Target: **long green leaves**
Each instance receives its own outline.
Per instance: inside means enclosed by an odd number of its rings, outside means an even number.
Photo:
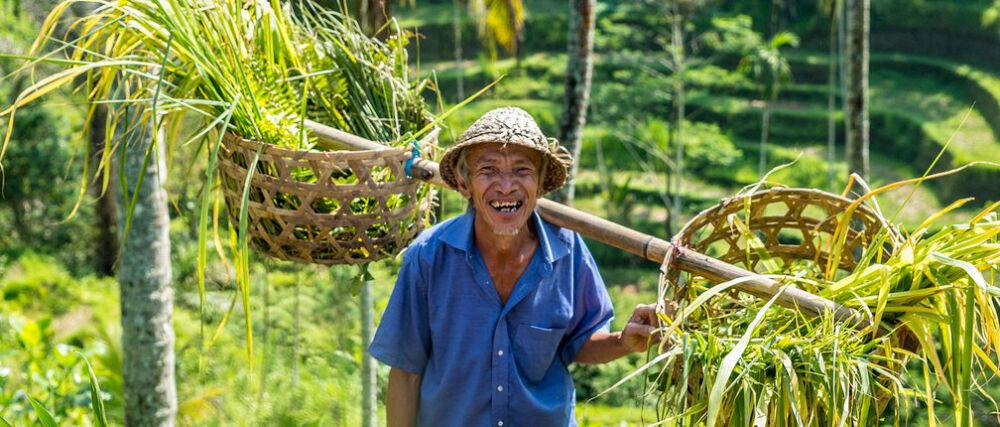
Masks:
[[[709,427],[714,427],[717,419],[725,390],[729,387],[729,378],[750,342],[751,337],[756,333],[758,327],[763,320],[768,309],[787,288],[787,286],[778,291],[758,312],[738,342],[722,360],[719,371],[714,382],[710,392],[707,415]]]
[[[89,360],[81,353],[80,356],[84,361],[87,367],[89,378],[91,404],[94,414],[94,424],[100,427],[106,427],[108,423],[107,417],[100,387],[92,366]]]
[[[981,384],[1000,371],[1000,321],[1000,290],[995,279],[1000,271],[1000,223],[996,203],[962,223],[943,226],[935,225],[943,215],[934,212],[913,234],[890,238],[883,230],[860,256],[853,271],[831,274],[830,265],[820,259],[791,262],[760,262],[759,271],[848,307],[865,313],[877,327],[859,330],[837,324],[830,315],[810,320],[792,310],[730,292],[696,277],[689,277],[683,294],[673,295],[682,307],[673,323],[668,322],[661,333],[683,347],[668,348],[628,378],[655,365],[660,369],[654,387],[660,395],[659,415],[664,421],[712,425],[727,422],[731,425],[872,425],[884,421],[882,410],[916,396],[927,404],[930,424],[938,424],[933,406],[947,393],[956,407],[948,424],[966,426],[974,422],[973,413],[991,408],[972,408],[972,401],[994,402]],[[750,224],[734,216],[730,224],[741,233],[740,243],[763,261],[769,258]],[[841,254],[851,219],[850,211],[829,219],[838,222],[829,251]],[[902,374],[906,360],[919,364],[925,373],[922,384],[910,384]],[[899,185],[891,184],[874,191],[883,192]],[[964,202],[959,201],[944,210],[948,211]],[[891,256],[882,252],[891,246]]]
[[[39,422],[45,427],[59,427],[55,420],[51,413],[45,408],[43,404],[34,398],[29,397],[29,401],[35,412]]]
[[[13,120],[17,109],[85,76],[85,91],[92,101],[91,116],[99,104],[109,108],[108,133],[111,143],[96,166],[87,152],[79,199],[83,198],[92,173],[104,174],[101,181],[106,189],[114,153],[125,153],[115,133],[152,129],[155,143],[144,153],[143,168],[150,167],[159,147],[175,148],[176,142],[159,138],[161,128],[176,130],[190,125],[194,116],[199,127],[189,133],[208,159],[199,209],[198,289],[202,313],[205,305],[205,269],[208,262],[208,207],[218,196],[215,164],[224,135],[229,132],[262,142],[300,149],[315,148],[302,124],[308,118],[390,146],[404,144],[430,129],[434,121],[421,95],[429,83],[410,79],[406,48],[410,37],[391,20],[385,41],[365,36],[355,20],[307,1],[150,0],[68,0],[53,8],[31,50],[33,56],[17,72],[33,74],[41,63],[66,67],[23,90],[12,106],[2,106],[0,116]],[[237,278],[245,312],[249,316],[249,257],[247,241],[246,195],[239,220],[236,252]],[[95,12],[71,23],[77,37],[66,42],[53,35],[57,24],[76,2],[96,3]],[[125,239],[129,230],[136,194],[126,200]],[[425,204],[432,192],[422,186],[411,203]],[[120,180],[126,195],[130,186],[140,188],[143,173],[134,184]],[[410,221],[428,221],[427,212],[420,211]],[[0,149],[1,158],[14,126],[10,126]],[[247,346],[252,344],[248,321]],[[216,251],[223,253],[216,235]],[[54,50],[42,52],[52,42]],[[69,58],[53,57],[65,53]]]

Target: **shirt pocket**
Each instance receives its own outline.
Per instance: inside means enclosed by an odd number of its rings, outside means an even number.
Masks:
[[[528,380],[532,382],[537,382],[543,379],[549,368],[555,359],[555,353],[565,333],[566,328],[547,328],[526,324],[519,324],[514,345],[518,366]]]

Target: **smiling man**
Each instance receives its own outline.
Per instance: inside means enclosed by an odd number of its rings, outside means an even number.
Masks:
[[[655,336],[657,321],[653,305],[638,305],[623,331],[609,332],[614,310],[594,261],[579,234],[547,223],[533,210],[539,197],[564,185],[570,160],[557,144],[546,139],[530,115],[521,109],[507,107],[490,111],[476,121],[442,157],[441,177],[472,203],[469,212],[424,231],[408,249],[394,290],[370,349],[373,356],[391,367],[387,393],[387,417],[389,426],[575,426],[573,381],[567,367],[572,363],[604,363],[644,349]]]

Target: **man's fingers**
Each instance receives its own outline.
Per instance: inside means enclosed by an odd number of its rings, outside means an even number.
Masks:
[[[626,327],[628,333],[634,334],[645,339],[652,337],[654,338],[654,341],[658,340],[660,334],[657,327],[652,326],[638,323],[630,323],[626,325]]]
[[[634,310],[630,322],[640,323],[648,325],[657,325],[659,324],[656,312],[656,306],[652,304],[638,304]]]

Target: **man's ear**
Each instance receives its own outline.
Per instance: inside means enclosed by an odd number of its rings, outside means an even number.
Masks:
[[[456,186],[457,186],[456,190],[466,199],[470,199],[472,195],[471,196],[471,191],[466,184],[462,175],[463,174],[456,174],[455,178],[456,180]]]

